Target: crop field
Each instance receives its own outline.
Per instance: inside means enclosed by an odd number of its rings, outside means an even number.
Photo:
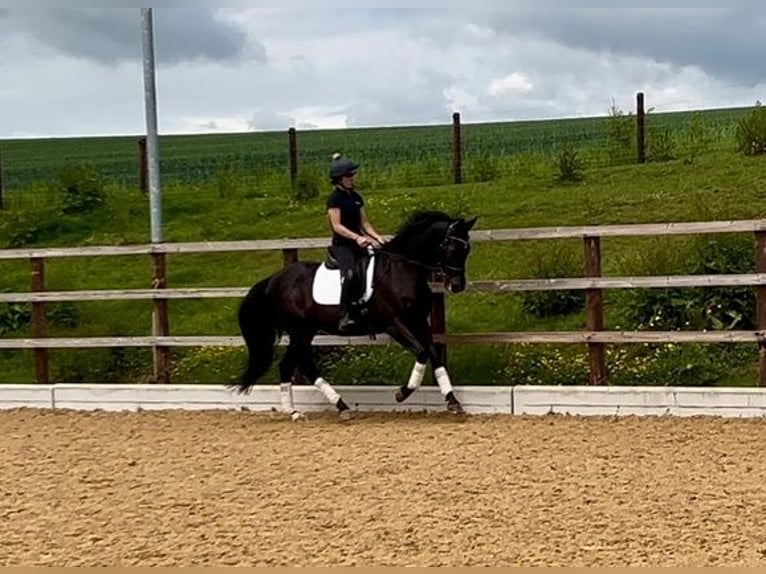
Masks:
[[[443,185],[451,183],[452,125],[445,125],[306,131],[297,133],[298,166],[303,170],[322,173],[332,153],[338,149],[364,163],[360,181],[368,189],[406,185]],[[632,135],[635,116],[618,111],[603,117],[475,124],[463,123],[462,130],[466,182],[488,180],[515,170],[539,157],[551,157],[564,144],[579,150],[588,164],[630,163],[635,160],[635,140],[631,140],[616,158],[607,153],[610,120],[621,121],[623,134]],[[261,189],[275,190],[289,186],[289,148],[287,131],[214,135],[167,135],[160,138],[160,165],[163,183],[193,186],[205,180],[235,177]],[[6,191],[13,194],[37,182],[50,180],[67,165],[90,164],[111,181],[130,187],[139,186],[139,136],[72,138],[0,141]],[[646,122],[651,154],[651,135],[668,133],[675,147],[681,147],[696,113],[703,119],[706,143],[711,147],[731,146],[736,121],[744,115],[746,109],[726,109],[695,112],[647,113]]]

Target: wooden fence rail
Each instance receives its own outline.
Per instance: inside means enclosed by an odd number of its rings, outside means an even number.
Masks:
[[[573,239],[587,237],[621,237],[685,235],[753,232],[766,231],[766,219],[698,222],[680,222],[589,226],[562,226],[516,229],[476,230],[471,232],[471,242],[559,239]],[[201,242],[185,242],[135,245],[6,249],[0,250],[0,260],[9,259],[80,257],[130,255],[142,255],[156,253],[174,254],[231,252],[236,251],[263,251],[311,249],[325,249],[328,245],[328,239],[323,238],[294,238],[259,240]]]
[[[444,358],[448,344],[557,343],[587,345],[589,358],[589,380],[591,384],[606,384],[608,380],[604,345],[636,343],[755,343],[759,351],[759,385],[766,386],[766,219],[750,220],[484,230],[472,231],[472,242],[510,241],[577,238],[584,242],[584,277],[479,281],[469,281],[468,290],[496,293],[550,290],[584,290],[586,294],[586,328],[582,331],[550,331],[448,334],[444,326],[445,306],[441,286],[433,282],[432,288],[438,295],[431,319],[436,339]],[[15,249],[0,250],[0,260],[26,259],[30,261],[30,292],[0,294],[0,303],[27,303],[32,305],[32,338],[0,339],[0,349],[32,349],[35,355],[35,381],[49,383],[48,354],[49,349],[116,347],[148,347],[154,351],[154,378],[156,382],[169,382],[171,347],[240,346],[244,344],[240,336],[170,336],[167,303],[171,299],[221,298],[241,298],[250,287],[166,288],[166,254],[215,253],[237,251],[282,251],[284,265],[298,260],[299,249],[324,249],[327,245],[327,238],[304,238],[241,241],[170,243],[141,245]],[[690,287],[729,287],[753,286],[756,292],[756,331],[609,331],[604,328],[603,289]],[[737,274],[609,277],[601,277],[601,238],[702,234],[754,233],[756,273]],[[151,336],[74,337],[47,337],[45,303],[65,301],[101,301],[106,300],[151,300],[155,308]],[[45,258],[116,256],[120,255],[149,255],[152,259],[152,289],[48,291],[45,284]],[[382,345],[393,344],[386,335],[376,339],[322,335],[316,338],[317,345]]]

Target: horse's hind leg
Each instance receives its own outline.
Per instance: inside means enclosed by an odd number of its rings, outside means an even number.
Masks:
[[[287,349],[283,358],[279,363],[280,381],[280,399],[282,411],[290,416],[294,422],[305,418],[303,414],[294,407],[292,387],[293,383],[293,374],[297,365],[298,350],[296,345],[291,341]]]
[[[349,407],[338,392],[326,381],[321,376],[313,358],[313,354],[310,339],[301,341],[297,349],[297,359],[304,375],[306,376],[331,404],[335,405],[342,419],[346,420],[351,418],[352,412]]]

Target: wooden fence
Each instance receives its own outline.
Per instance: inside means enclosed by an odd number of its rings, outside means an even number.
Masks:
[[[587,345],[589,360],[589,383],[608,384],[605,344],[650,343],[756,343],[759,351],[759,386],[766,386],[766,219],[754,220],[483,230],[472,231],[472,242],[490,242],[582,238],[584,250],[584,276],[573,278],[468,281],[468,290],[496,293],[551,290],[586,290],[586,327],[584,331],[549,331],[470,333],[447,333],[444,324],[445,310],[444,294],[433,284],[438,299],[431,318],[436,341],[444,353],[449,343],[487,344],[504,343],[558,343]],[[241,336],[172,336],[169,331],[167,302],[171,299],[242,298],[250,287],[195,288],[166,288],[166,255],[171,254],[282,250],[284,265],[298,260],[299,249],[326,248],[327,238],[300,239],[177,243],[141,245],[0,250],[0,260],[29,259],[31,273],[30,292],[0,293],[0,303],[30,303],[32,307],[31,339],[0,339],[0,349],[33,349],[35,356],[35,380],[41,384],[49,381],[48,350],[67,348],[150,347],[154,350],[154,381],[161,383],[169,382],[171,347],[242,346]],[[693,287],[731,287],[754,286],[756,291],[756,330],[688,331],[611,331],[604,329],[603,289]],[[601,240],[605,237],[642,237],[669,235],[713,234],[719,233],[754,233],[756,273],[745,274],[685,275],[628,277],[603,277],[601,270]],[[78,337],[74,338],[47,337],[45,303],[65,301],[132,300],[152,300],[154,305],[154,327],[151,336]],[[45,284],[45,260],[55,258],[132,255],[148,254],[154,263],[150,289],[110,290],[47,291]],[[316,338],[317,345],[378,345],[391,343],[388,337],[368,338],[321,335]]]

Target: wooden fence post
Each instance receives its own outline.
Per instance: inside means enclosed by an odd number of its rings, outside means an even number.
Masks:
[[[641,164],[645,163],[646,159],[645,130],[645,118],[644,97],[644,93],[638,91],[637,96],[636,131],[637,143],[637,162]]]
[[[766,331],[766,286],[759,284],[756,288],[756,326],[757,330],[762,332],[761,338],[759,338],[758,345],[759,360],[758,367],[758,386],[762,387],[766,386],[766,339],[763,338],[763,332]],[[766,231],[756,231],[756,273],[766,273]]]
[[[149,190],[147,143],[146,137],[143,137],[138,140],[139,156],[139,187],[142,194],[147,195]]]
[[[282,248],[283,256],[283,266],[285,267],[289,265],[298,261],[298,248]]]
[[[462,183],[463,177],[462,168],[463,170],[462,161],[462,140],[460,116],[460,112],[453,112],[453,137],[452,156],[453,178],[454,184],[458,184]]]
[[[33,302],[31,315],[32,323],[32,334],[33,338],[47,338],[47,324],[45,312],[45,304],[42,302]],[[36,382],[40,384],[49,384],[49,371],[48,350],[44,348],[35,348],[34,351]],[[40,258],[31,258],[31,292],[40,292],[45,291],[44,259]]]
[[[155,345],[153,349],[154,369],[154,383],[165,384],[170,383],[170,347]],[[155,337],[169,337],[169,324],[167,299],[156,298],[154,302],[154,312],[153,329]],[[163,289],[167,288],[166,271],[166,253],[152,253],[153,275],[152,285],[154,289]]]
[[[586,330],[591,331],[599,331],[604,330],[602,289],[586,289]],[[606,384],[607,376],[605,361],[605,344],[588,342],[589,366],[589,384],[594,385]],[[600,236],[584,236],[585,248],[585,271],[587,277],[601,277],[601,257]]]
[[[289,154],[289,171],[291,188],[294,192],[297,181],[298,170],[297,147],[296,131],[294,127],[290,127],[288,130]]]

